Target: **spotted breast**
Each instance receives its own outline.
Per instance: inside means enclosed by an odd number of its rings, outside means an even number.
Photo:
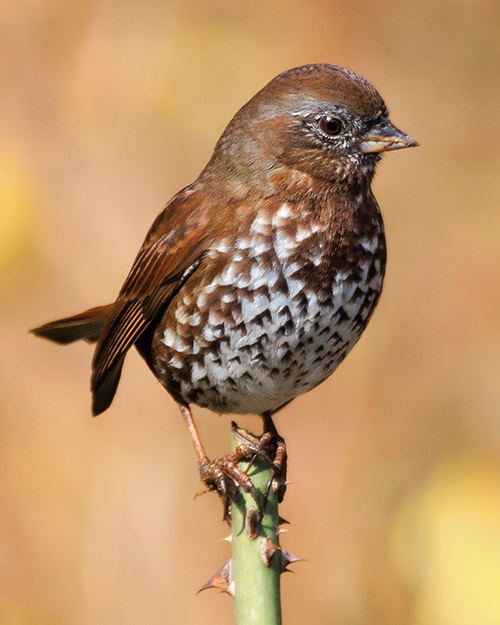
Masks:
[[[235,217],[230,234],[221,238],[210,249],[199,267],[168,307],[152,341],[153,367],[158,378],[178,401],[197,404],[217,412],[246,413],[273,412],[297,396],[315,387],[332,373],[357,341],[370,318],[381,292],[385,262],[385,241],[381,216],[374,198],[368,194],[351,203],[326,202],[323,206],[282,202],[273,210],[265,202],[261,208]]]

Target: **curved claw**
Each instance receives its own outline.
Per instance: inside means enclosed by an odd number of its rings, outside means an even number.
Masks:
[[[199,461],[201,479],[208,489],[217,491],[223,503],[224,509],[223,519],[230,524],[231,520],[230,503],[238,500],[240,491],[250,494],[255,502],[260,523],[264,513],[271,488],[277,493],[278,501],[282,502],[286,488],[286,475],[287,455],[285,441],[277,432],[270,415],[264,415],[265,431],[259,438],[241,429],[233,422],[232,427],[233,432],[243,442],[229,454],[211,461],[203,454]],[[248,473],[257,458],[261,458],[268,462],[271,468],[271,474],[263,498],[259,495]],[[240,469],[238,464],[243,461],[249,462],[245,470]]]
[[[272,488],[277,495],[278,503],[282,503],[286,491],[287,455],[286,445],[284,440],[276,431],[271,433],[271,440],[275,450],[274,453],[274,458],[271,464],[270,476],[266,488],[264,496],[264,506],[266,505],[269,494]]]
[[[250,494],[255,501],[260,516],[263,516],[263,504],[259,495],[247,473],[238,467],[239,462],[250,459],[254,455],[253,450],[249,450],[246,446],[242,445],[228,455],[205,463],[200,468],[200,472],[201,478],[209,490],[216,490],[223,502],[224,508],[224,520],[230,521],[230,502],[237,502],[240,489],[246,493]]]
[[[247,474],[258,457],[262,458],[270,464],[271,468],[271,474],[263,498],[262,508],[264,511],[271,488],[277,493],[278,503],[282,502],[286,491],[287,455],[286,445],[284,440],[277,431],[270,414],[263,414],[265,430],[261,436],[257,437],[245,430],[239,429],[235,422],[232,422],[232,432],[241,439],[243,443],[240,448],[253,454],[245,471]]]

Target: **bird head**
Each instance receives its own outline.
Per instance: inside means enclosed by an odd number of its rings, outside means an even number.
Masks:
[[[391,124],[384,101],[372,84],[357,73],[335,65],[325,64],[313,64],[291,69],[277,76],[252,98],[233,118],[218,143],[212,160],[223,161],[226,170],[236,177],[242,175],[251,183],[269,187],[273,173],[284,168],[318,179],[336,183],[364,179],[371,181],[376,163],[384,151],[417,146],[418,142]]]

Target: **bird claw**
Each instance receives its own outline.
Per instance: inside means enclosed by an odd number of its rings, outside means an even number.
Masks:
[[[231,430],[242,442],[229,454],[211,461],[206,458],[200,465],[200,476],[207,489],[218,493],[223,503],[224,508],[223,519],[231,524],[231,510],[230,503],[238,501],[240,490],[254,498],[259,525],[264,513],[271,488],[276,493],[279,503],[283,500],[286,488],[286,466],[287,454],[284,440],[273,427],[258,437],[240,428],[233,421]],[[270,465],[271,473],[263,497],[259,495],[249,475],[249,471],[257,458],[262,458]],[[249,465],[243,470],[238,466],[241,461],[247,461]]]
[[[249,460],[253,455],[245,446],[241,445],[228,455],[216,459],[212,461],[207,460],[200,468],[200,472],[201,478],[208,490],[215,490],[219,495],[223,503],[224,510],[223,519],[230,524],[231,522],[230,503],[238,501],[240,490],[251,495],[255,501],[260,519],[264,512],[261,499],[250,478],[247,473],[238,467],[238,463],[244,460]]]
[[[232,430],[234,434],[240,438],[249,449],[253,449],[253,455],[245,471],[247,474],[258,457],[265,459],[271,465],[270,477],[265,490],[263,506],[264,511],[271,488],[276,495],[279,503],[283,501],[287,485],[286,477],[287,473],[287,453],[285,440],[278,433],[271,419],[266,422],[267,429],[259,438],[249,432],[238,427],[236,423],[232,421]]]

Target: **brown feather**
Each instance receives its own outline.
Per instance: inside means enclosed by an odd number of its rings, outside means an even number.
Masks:
[[[99,338],[92,364],[91,388],[93,393],[93,414],[99,414],[109,406],[115,393],[124,359],[126,353],[175,294],[187,277],[197,268],[198,262],[206,248],[208,237],[207,227],[209,222],[208,216],[202,209],[207,202],[204,194],[189,187],[176,196],[165,208],[153,224],[139,252]]]
[[[96,343],[108,317],[110,316],[113,304],[103,306],[95,307],[81,313],[65,318],[53,321],[31,330],[33,334],[60,344],[67,344],[79,340],[84,340],[90,343]]]

